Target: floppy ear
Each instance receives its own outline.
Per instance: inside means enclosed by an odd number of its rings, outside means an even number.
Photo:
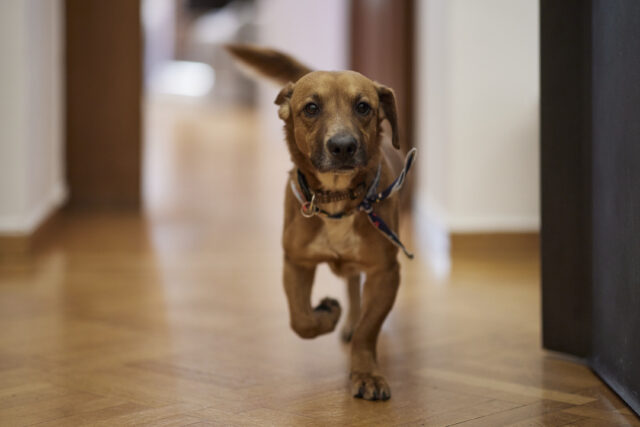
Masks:
[[[279,117],[284,121],[288,120],[291,114],[290,100],[295,86],[292,82],[289,82],[278,94],[274,102],[275,104],[280,106],[278,113]]]
[[[379,105],[385,117],[389,122],[392,130],[392,144],[396,149],[400,149],[399,140],[398,122],[397,115],[396,98],[393,90],[383,85],[378,84],[377,90],[379,98]]]

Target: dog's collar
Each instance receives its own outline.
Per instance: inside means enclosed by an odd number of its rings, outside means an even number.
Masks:
[[[316,205],[333,203],[336,202],[349,200],[353,201],[361,198],[365,196],[367,189],[365,182],[361,182],[353,188],[342,191],[335,191],[311,190],[304,174],[298,169],[297,172],[297,178],[299,186],[308,201],[314,198],[314,200]]]
[[[320,214],[332,219],[340,219],[357,211],[361,211],[366,213],[371,224],[396,246],[403,250],[406,256],[412,259],[414,255],[409,252],[401,242],[396,234],[388,227],[384,221],[373,212],[373,205],[388,198],[401,188],[417,153],[417,149],[413,148],[407,153],[403,169],[391,185],[381,192],[377,192],[381,174],[381,165],[379,165],[374,179],[368,188],[364,197],[356,209],[332,214],[318,207],[318,204],[344,200],[355,200],[359,198],[353,190],[332,193],[346,193],[346,197],[337,200],[333,199],[324,199],[320,202],[321,193],[311,191],[303,173],[298,169],[296,175],[301,194],[292,178],[290,182],[291,191],[301,204],[301,214],[308,218]],[[365,188],[363,182],[361,187]]]

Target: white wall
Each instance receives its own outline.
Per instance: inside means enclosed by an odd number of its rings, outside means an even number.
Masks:
[[[438,228],[445,232],[508,231],[538,230],[539,226],[538,117],[539,95],[538,0],[426,0],[418,2],[417,25],[418,30],[417,63],[418,106],[416,110],[417,136],[423,149],[420,155],[421,168],[418,213],[428,224],[422,230]]]
[[[62,2],[58,0],[5,0],[0,3],[0,56],[2,63],[0,70],[0,234],[26,234],[32,232],[65,198],[63,151],[63,105]]]
[[[275,48],[287,52],[311,67],[324,70],[342,70],[348,68],[349,40],[348,22],[349,14],[349,2],[342,0],[325,0],[316,2],[295,0],[257,0],[257,10],[258,44]],[[260,101],[259,106],[268,133],[273,137],[282,139],[282,124],[277,115],[277,109],[273,103],[278,92],[278,88],[267,85],[261,85]]]

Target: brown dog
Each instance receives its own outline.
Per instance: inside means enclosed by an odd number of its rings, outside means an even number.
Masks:
[[[378,369],[376,358],[376,342],[381,327],[394,302],[399,284],[399,265],[397,259],[397,248],[389,237],[372,226],[380,218],[392,231],[398,228],[399,202],[395,196],[375,203],[375,216],[371,217],[360,208],[375,179],[380,179],[375,191],[389,187],[402,170],[402,159],[399,152],[396,105],[394,91],[353,71],[331,72],[313,71],[287,55],[272,50],[246,46],[227,46],[228,50],[239,60],[256,71],[285,85],[274,102],[279,106],[278,114],[285,124],[286,141],[295,167],[286,188],[283,236],[284,258],[284,285],[289,304],[291,326],[300,337],[311,338],[333,331],[341,314],[340,304],[335,299],[325,298],[313,309],[311,302],[311,292],[317,265],[326,261],[334,273],[347,281],[349,300],[349,312],[342,333],[343,340],[351,342],[351,389],[354,396],[370,400],[387,400],[391,396],[389,385]],[[392,130],[391,143],[382,134],[382,122],[387,119]],[[362,273],[366,275],[362,301],[360,295],[360,279]]]

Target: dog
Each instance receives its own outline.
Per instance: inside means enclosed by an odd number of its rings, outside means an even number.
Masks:
[[[393,90],[354,71],[314,71],[294,58],[275,50],[245,45],[227,45],[227,49],[236,60],[260,74],[283,85],[275,100],[280,118],[284,123],[286,141],[294,167],[285,191],[284,222],[282,240],[284,251],[284,267],[283,278],[292,329],[302,338],[310,339],[333,331],[341,315],[341,306],[334,298],[325,298],[314,308],[310,300],[316,267],[321,263],[327,263],[332,271],[347,282],[349,302],[347,318],[342,331],[342,340],[351,342],[351,391],[353,396],[369,400],[387,400],[392,396],[389,384],[378,368],[376,357],[376,343],[382,324],[393,306],[400,282],[400,270],[397,258],[398,247],[411,257],[392,230],[398,230],[400,200],[391,196],[401,185],[415,155],[415,149],[403,164],[400,151],[396,100]],[[390,138],[382,131],[386,120],[391,132]],[[361,274],[366,277],[361,297]]]

